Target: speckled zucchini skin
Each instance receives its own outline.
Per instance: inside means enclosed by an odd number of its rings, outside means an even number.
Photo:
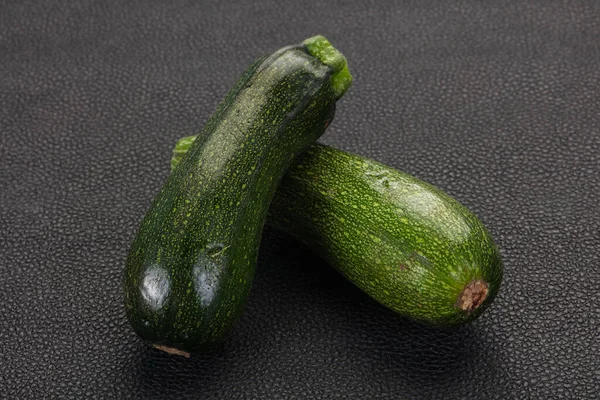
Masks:
[[[305,46],[299,45],[282,49],[256,62],[245,72],[208,122],[177,168],[157,195],[143,221],[132,246],[126,264],[124,283],[127,315],[135,331],[151,343],[184,352],[191,352],[208,348],[222,340],[241,315],[253,278],[261,234],[268,207],[281,177],[293,158],[321,135],[334,116],[337,94],[329,83],[334,70],[308,52]]]
[[[430,325],[444,326],[459,325],[477,318],[496,296],[502,279],[503,269],[498,249],[481,221],[457,201],[442,191],[414,177],[375,161],[315,143],[294,161],[279,186],[270,208],[267,222],[293,235],[322,256],[354,284],[382,304],[408,318]],[[174,151],[173,161],[174,165],[194,139],[190,137],[179,141]]]
[[[502,279],[503,269],[498,250],[486,228],[475,215],[453,198],[435,187],[412,176],[372,160],[321,145],[312,145],[306,153],[299,157],[283,179],[269,210],[268,222],[292,234],[317,252],[353,283],[380,303],[408,318],[431,325],[446,326],[462,324],[477,317],[492,302],[498,291]],[[473,310],[461,310],[459,298],[469,284],[478,280],[488,285],[485,301]]]

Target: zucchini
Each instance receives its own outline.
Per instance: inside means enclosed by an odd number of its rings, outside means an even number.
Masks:
[[[477,318],[493,300],[499,289],[503,273],[503,267],[498,250],[489,233],[479,219],[457,201],[442,191],[412,176],[374,161],[320,144],[313,144],[307,152],[297,158],[286,173],[269,209],[267,223],[285,231],[302,241],[331,264],[349,280],[381,304],[410,319],[433,326],[449,326],[462,324]],[[180,158],[194,140],[193,136],[179,140],[173,152],[172,165],[176,166]]]
[[[320,136],[334,117],[336,101],[352,83],[345,59],[323,36],[317,36],[295,46],[285,47],[253,63],[244,73],[208,121],[196,140],[159,192],[142,222],[128,255],[124,276],[125,305],[128,318],[136,332],[143,338],[162,350],[188,356],[192,352],[209,348],[222,341],[241,315],[253,279],[261,234],[269,204],[282,176],[292,159]]]

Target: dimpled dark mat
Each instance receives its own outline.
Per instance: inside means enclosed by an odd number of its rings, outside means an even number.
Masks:
[[[296,2],[262,1],[107,1],[2,1],[0,7],[0,399],[598,399],[600,391],[600,3],[592,1],[328,1]],[[125,259],[139,223],[170,170],[170,152],[178,138],[197,133],[250,61],[264,54],[314,35],[323,34],[346,56],[355,79],[353,87],[338,104],[336,118],[320,141],[382,162],[430,182],[457,198],[483,220],[500,247],[505,269],[503,285],[494,304],[474,324],[451,330],[425,328],[402,319],[372,300],[290,236],[268,228],[264,231],[255,281],[242,319],[220,350],[186,359],[153,349],[136,337],[125,316],[121,283]]]

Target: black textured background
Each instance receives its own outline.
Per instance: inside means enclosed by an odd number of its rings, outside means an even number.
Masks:
[[[279,399],[352,398],[599,399],[600,383],[600,203],[600,10],[598,2],[555,1],[471,2],[449,1],[315,1],[310,3],[190,1],[73,1],[69,6],[53,1],[0,1],[0,398]],[[480,216],[498,241],[505,263],[505,281],[495,305],[471,326],[448,332],[424,329],[400,319],[355,289],[305,248],[281,233],[266,230],[255,283],[244,317],[222,350],[188,360],[167,355],[141,344],[125,320],[120,283],[125,258],[139,222],[169,171],[170,152],[177,138],[198,132],[225,93],[253,58],[318,33],[326,35],[347,57],[356,82],[338,106],[337,118],[321,141],[373,158],[416,175],[448,191]]]

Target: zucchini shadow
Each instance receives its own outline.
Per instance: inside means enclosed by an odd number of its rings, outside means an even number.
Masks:
[[[254,284],[243,316],[223,345],[212,352],[193,355],[189,360],[146,347],[138,361],[138,387],[147,397],[202,394],[207,397],[228,398],[248,397],[265,398],[321,398],[341,396],[356,398],[375,398],[397,394],[409,398],[421,398],[443,393],[475,393],[497,395],[491,385],[504,374],[499,354],[487,340],[488,330],[477,321],[473,324],[453,329],[436,329],[416,324],[398,316],[376,302],[350,283],[306,247],[285,234],[267,227],[264,232]],[[490,379],[466,380],[473,375]]]

